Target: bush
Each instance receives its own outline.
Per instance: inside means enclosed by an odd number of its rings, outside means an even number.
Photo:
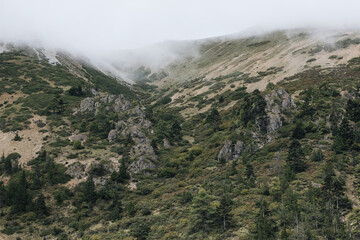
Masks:
[[[77,140],[73,142],[73,146],[72,149],[75,150],[83,149],[84,148],[79,140]]]

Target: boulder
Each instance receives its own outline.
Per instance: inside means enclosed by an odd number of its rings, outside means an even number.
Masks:
[[[233,159],[233,152],[232,141],[230,140],[226,140],[224,145],[221,149],[218,155],[218,159],[219,161],[222,160],[228,161]]]
[[[135,174],[143,172],[146,170],[153,169],[155,168],[155,166],[150,160],[146,159],[141,159],[131,163],[130,167],[129,165],[129,170],[131,173],[135,173]]]

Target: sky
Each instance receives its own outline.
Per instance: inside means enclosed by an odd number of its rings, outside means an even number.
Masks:
[[[116,50],[137,48],[168,40],[182,40],[199,39],[235,33],[250,30],[265,30],[306,27],[351,28],[360,26],[360,1],[350,0],[292,0],[216,0],[75,0],[0,0],[0,41],[10,42],[17,41],[41,45],[47,47],[63,48],[89,54],[100,54]]]

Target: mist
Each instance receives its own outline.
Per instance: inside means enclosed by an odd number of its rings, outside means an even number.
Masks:
[[[186,0],[178,1],[154,0],[150,1],[142,0],[79,0],[75,1],[65,0],[60,1],[46,0],[0,0],[0,41],[29,44],[33,46],[64,50],[86,56],[98,62],[113,59],[120,63],[129,65],[147,63],[157,67],[176,60],[180,57],[196,56],[197,52],[196,46],[177,41],[208,38],[243,32],[258,34],[279,29],[309,28],[334,29],[356,29],[360,28],[359,1],[351,0],[338,1],[332,0],[314,0],[293,1],[277,0],[273,1],[261,0],[248,1],[236,0],[211,1],[207,0]],[[138,51],[129,51],[136,48]]]

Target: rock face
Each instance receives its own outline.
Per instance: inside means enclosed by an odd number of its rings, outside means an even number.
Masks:
[[[131,109],[132,107],[131,103],[125,99],[126,98],[122,95],[116,96],[115,95],[111,95],[99,96],[95,95],[94,97],[88,97],[81,101],[79,109],[73,114],[96,111],[95,112],[96,115],[99,111],[99,107],[105,105],[107,110],[109,111],[122,112]]]
[[[227,140],[224,145],[220,151],[218,155],[218,160],[220,161],[222,160],[229,161],[240,157],[244,150],[244,143],[241,141],[237,141],[234,145],[233,142],[231,140]]]
[[[129,170],[134,173],[139,173],[148,169],[156,168],[154,163],[157,159],[157,157],[149,139],[145,133],[150,134],[154,131],[151,130],[152,125],[150,121],[146,119],[146,115],[139,105],[134,106],[128,101],[127,101],[123,95],[115,96],[111,95],[89,97],[81,101],[80,108],[76,110],[75,114],[79,113],[92,112],[96,115],[99,111],[123,113],[127,117],[122,117],[119,121],[115,123],[115,128],[109,131],[107,138],[109,142],[113,142],[120,136],[127,139],[129,135],[134,143],[129,152],[129,156],[134,159],[134,162],[129,165]]]
[[[281,89],[279,89],[270,93],[265,96],[265,100],[267,104],[266,109],[267,114],[268,118],[267,132],[270,133],[281,127],[283,123],[281,119],[281,113],[285,111],[296,107],[296,105],[294,101],[289,94],[285,91]]]
[[[85,142],[88,136],[87,133],[77,133],[79,134],[75,134],[69,137],[68,139],[73,142],[74,141],[79,141],[83,143],[84,142]]]
[[[170,142],[166,139],[165,138],[163,142],[163,146],[165,149],[169,149],[171,147]]]
[[[147,160],[140,160],[133,162],[129,167],[129,171],[136,174],[139,173],[146,171],[144,170],[154,169],[155,167],[155,166],[151,161]]]

